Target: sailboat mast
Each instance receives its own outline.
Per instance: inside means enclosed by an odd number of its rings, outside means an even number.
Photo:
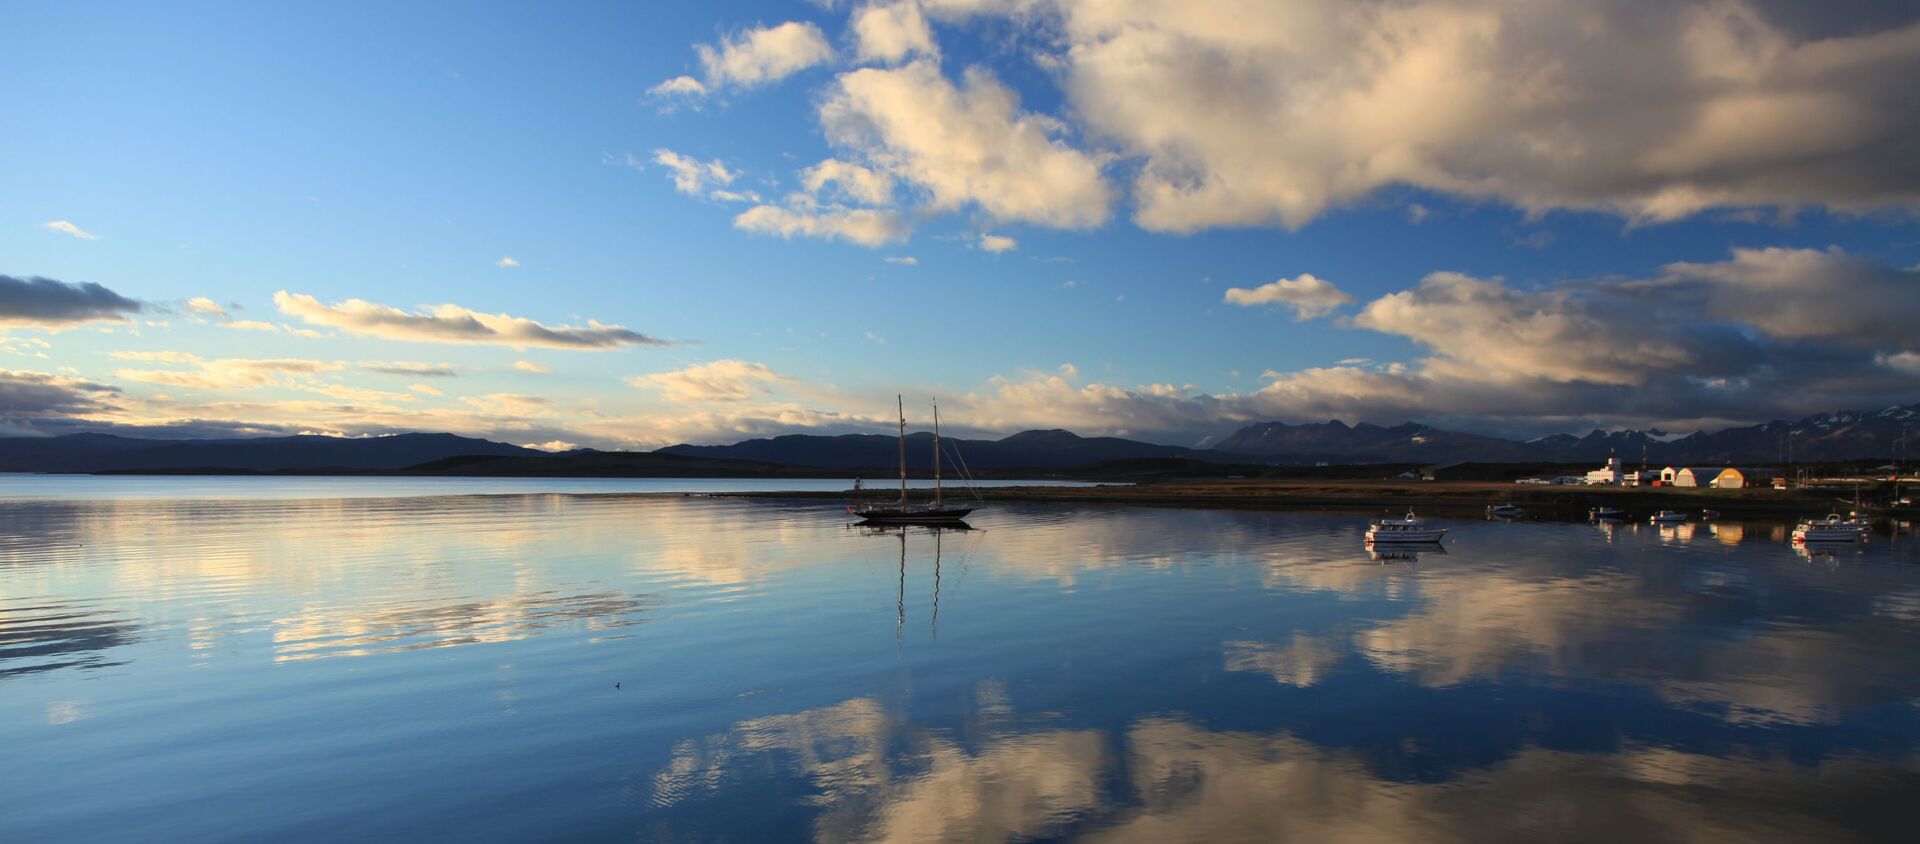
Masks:
[[[897,395],[897,408],[899,415],[899,439],[898,443],[899,455],[900,489],[900,505],[904,509],[907,502],[907,474],[906,451],[904,428],[905,423],[903,397]]]
[[[937,400],[933,404],[934,431],[933,442],[934,453],[933,458],[935,489],[935,505],[937,509],[943,507],[943,501],[941,483],[941,453],[939,423]]]

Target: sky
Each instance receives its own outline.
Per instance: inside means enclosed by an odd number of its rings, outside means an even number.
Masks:
[[[1253,421],[1417,423],[1501,435],[1648,427],[1684,431],[1920,400],[1920,10],[1905,2],[1566,0],[917,0],[795,3],[0,4],[0,301],[0,435],[39,436],[86,431],[165,437],[448,431],[538,447],[650,448],[784,434],[891,431],[896,393],[918,429],[937,398],[947,430],[982,437],[1041,427],[1200,446]]]

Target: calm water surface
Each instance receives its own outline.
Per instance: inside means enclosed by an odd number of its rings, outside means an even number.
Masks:
[[[1359,515],[1028,506],[991,507],[965,532],[850,530],[835,503],[544,493],[343,498],[61,497],[0,503],[0,841],[213,840],[1136,840],[1906,840],[1920,820],[1920,537],[1881,530],[1870,544],[1829,556],[1796,554],[1775,524],[1681,528],[1456,522],[1445,554],[1376,561],[1361,547]]]

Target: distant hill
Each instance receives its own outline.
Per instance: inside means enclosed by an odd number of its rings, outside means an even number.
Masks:
[[[1064,430],[1029,430],[997,440],[948,440],[949,454],[957,453],[971,470],[986,472],[1010,469],[1055,470],[1103,462],[1154,459],[1183,459],[1206,463],[1260,462],[1254,458],[1222,451],[1153,444],[1112,437],[1083,437]],[[885,469],[898,466],[899,439],[894,435],[791,435],[716,446],[674,445],[655,453],[839,469]],[[931,469],[933,435],[921,431],[907,436],[908,465],[915,470]]]
[[[0,438],[0,472],[58,472],[234,470],[246,472],[287,471],[391,471],[460,455],[533,456],[543,452],[502,443],[442,433],[417,433],[367,438],[308,436],[206,440],[137,439],[114,435],[85,433],[52,437]]]
[[[1273,422],[1250,425],[1219,441],[1217,448],[1239,455],[1255,455],[1270,462],[1300,463],[1317,462],[1598,462],[1613,454],[1635,462],[1644,454],[1649,463],[1673,464],[1781,463],[1789,447],[1796,462],[1814,462],[1895,457],[1904,424],[1911,429],[1909,446],[1920,445],[1920,403],[1867,412],[1847,411],[1681,436],[1657,430],[1593,431],[1584,435],[1556,434],[1524,442],[1441,430],[1411,422],[1390,428],[1364,424],[1349,427],[1339,422],[1295,425]]]
[[[1920,403],[1868,412],[1849,411],[1681,436],[1654,430],[1557,434],[1524,442],[1444,430],[1411,422],[1389,428],[1376,425],[1258,423],[1238,430],[1208,450],[1105,437],[1082,437],[1061,429],[1024,431],[998,440],[957,440],[949,442],[971,470],[986,477],[1060,473],[1100,476],[1247,474],[1258,469],[1247,465],[1499,463],[1595,463],[1614,453],[1634,463],[1643,455],[1654,465],[1779,464],[1790,446],[1795,463],[1894,458],[1905,425],[1920,446]],[[863,473],[890,474],[898,461],[898,438],[886,435],[791,435],[716,446],[675,445],[651,453],[579,450],[558,455],[498,442],[436,432],[365,438],[309,436],[207,440],[144,439],[89,433],[54,437],[0,438],[0,472],[295,473],[407,472],[412,474],[655,477],[749,477]],[[931,435],[924,432],[907,436],[909,468],[918,477],[931,469]]]
[[[467,455],[447,458],[409,467],[400,473],[445,476],[502,477],[697,477],[704,478],[795,476],[802,477],[818,473],[774,464],[745,461],[708,459],[656,452],[608,452],[580,450],[559,454],[535,453],[529,456]]]
[[[1536,451],[1527,444],[1493,437],[1447,431],[1410,422],[1389,428],[1365,423],[1349,426],[1337,420],[1324,423],[1291,425],[1278,422],[1259,423],[1238,430],[1215,445],[1218,451],[1271,459],[1280,458],[1285,462],[1372,463],[1458,461],[1511,461],[1532,459]]]

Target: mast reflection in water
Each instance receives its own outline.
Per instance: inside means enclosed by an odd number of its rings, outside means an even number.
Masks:
[[[464,839],[927,840],[1083,837],[1106,840],[1882,840],[1909,835],[1920,811],[1920,559],[1911,533],[1881,534],[1842,553],[1797,555],[1773,523],[1722,521],[1691,534],[1643,525],[1451,522],[1446,547],[1374,559],[1359,541],[1365,518],[1338,514],[1003,506],[983,514],[972,530],[854,529],[822,503],[564,494],[384,498],[373,480],[351,497],[261,501],[49,500],[0,504],[0,840],[459,838]]]

